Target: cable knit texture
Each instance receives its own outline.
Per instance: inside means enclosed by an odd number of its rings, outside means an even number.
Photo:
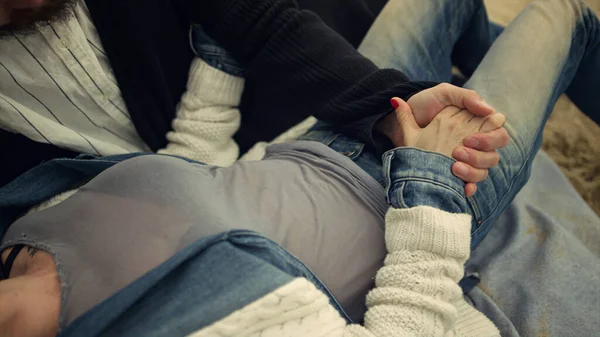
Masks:
[[[470,253],[470,217],[466,215],[452,214],[429,207],[417,207],[405,210],[390,209],[386,217],[386,243],[389,253],[376,277],[376,288],[369,293],[367,301],[368,310],[365,319],[365,326],[346,325],[345,321],[329,303],[328,297],[306,279],[298,278],[208,327],[194,333],[191,337],[259,336],[263,337],[322,336],[334,337],[339,336],[372,337],[391,336],[444,336],[485,337],[500,336],[495,326],[482,314],[477,311],[464,300],[458,282],[463,274],[463,266]]]
[[[210,66],[200,58],[196,58],[191,66],[187,90],[183,96],[175,119],[172,124],[173,130],[167,134],[168,146],[157,153],[181,156],[211,165],[224,166],[229,166],[237,160],[239,153],[239,149],[232,137],[239,128],[241,119],[238,107],[244,86],[243,78],[235,77]]]

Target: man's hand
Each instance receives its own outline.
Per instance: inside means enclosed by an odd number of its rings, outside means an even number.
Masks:
[[[420,92],[411,97],[407,102],[410,107],[419,126],[424,127],[428,125],[440,111],[450,106],[466,109],[475,115],[485,117],[495,113],[494,109],[487,104],[475,91],[454,86],[450,84],[444,83]],[[496,165],[499,158],[495,150],[506,145],[508,141],[508,134],[502,127],[496,130],[486,133],[478,133],[465,140],[463,147],[457,148],[453,158],[463,163],[456,163],[453,168],[454,174],[467,183],[465,190],[468,196],[474,194],[476,187],[473,183],[481,181],[481,177],[488,174],[486,170]],[[404,146],[403,141],[402,128],[395,113],[391,113],[376,125],[377,130],[388,137],[396,147]]]
[[[508,135],[502,127],[506,119],[504,115],[495,113],[485,117],[472,115],[469,110],[452,106],[444,108],[426,127],[422,128],[418,123],[411,108],[408,103],[398,98],[393,98],[392,101],[396,107],[396,119],[401,129],[401,140],[402,146],[410,146],[442,154],[451,157],[458,157],[468,161],[477,160],[477,166],[489,168],[498,164],[499,156],[495,151],[483,152],[462,146],[466,143],[475,147],[482,147],[493,148],[506,146],[508,139]],[[469,176],[469,171],[464,163],[457,162],[453,167],[453,173],[458,177],[469,182],[464,190],[467,196],[473,195],[478,187],[473,183],[482,181],[487,178],[487,169],[479,171],[473,176]],[[482,137],[482,133],[493,134],[495,144],[488,143],[486,137]]]

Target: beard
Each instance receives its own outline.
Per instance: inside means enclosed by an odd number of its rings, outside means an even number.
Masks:
[[[13,10],[10,15],[10,23],[0,26],[0,39],[15,35],[18,36],[26,36],[36,32],[40,26],[50,22],[59,22],[68,20],[73,14],[73,8],[76,4],[78,0],[45,0],[42,6],[38,8],[32,9]]]

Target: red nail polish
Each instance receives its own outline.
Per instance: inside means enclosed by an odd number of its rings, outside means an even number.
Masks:
[[[399,105],[399,104],[395,99],[391,99],[390,102],[394,110],[398,109]]]

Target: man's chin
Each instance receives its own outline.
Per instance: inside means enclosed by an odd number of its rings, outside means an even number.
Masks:
[[[0,26],[0,41],[11,37],[26,37],[35,33],[39,24],[40,23],[35,23],[28,26],[24,26],[18,27],[11,24]]]
[[[24,37],[32,34],[36,32],[40,26],[55,22],[62,22],[67,20],[73,16],[73,8],[76,4],[78,0],[45,0],[39,9],[14,9],[10,16],[10,23],[0,26],[0,39],[12,36]]]

